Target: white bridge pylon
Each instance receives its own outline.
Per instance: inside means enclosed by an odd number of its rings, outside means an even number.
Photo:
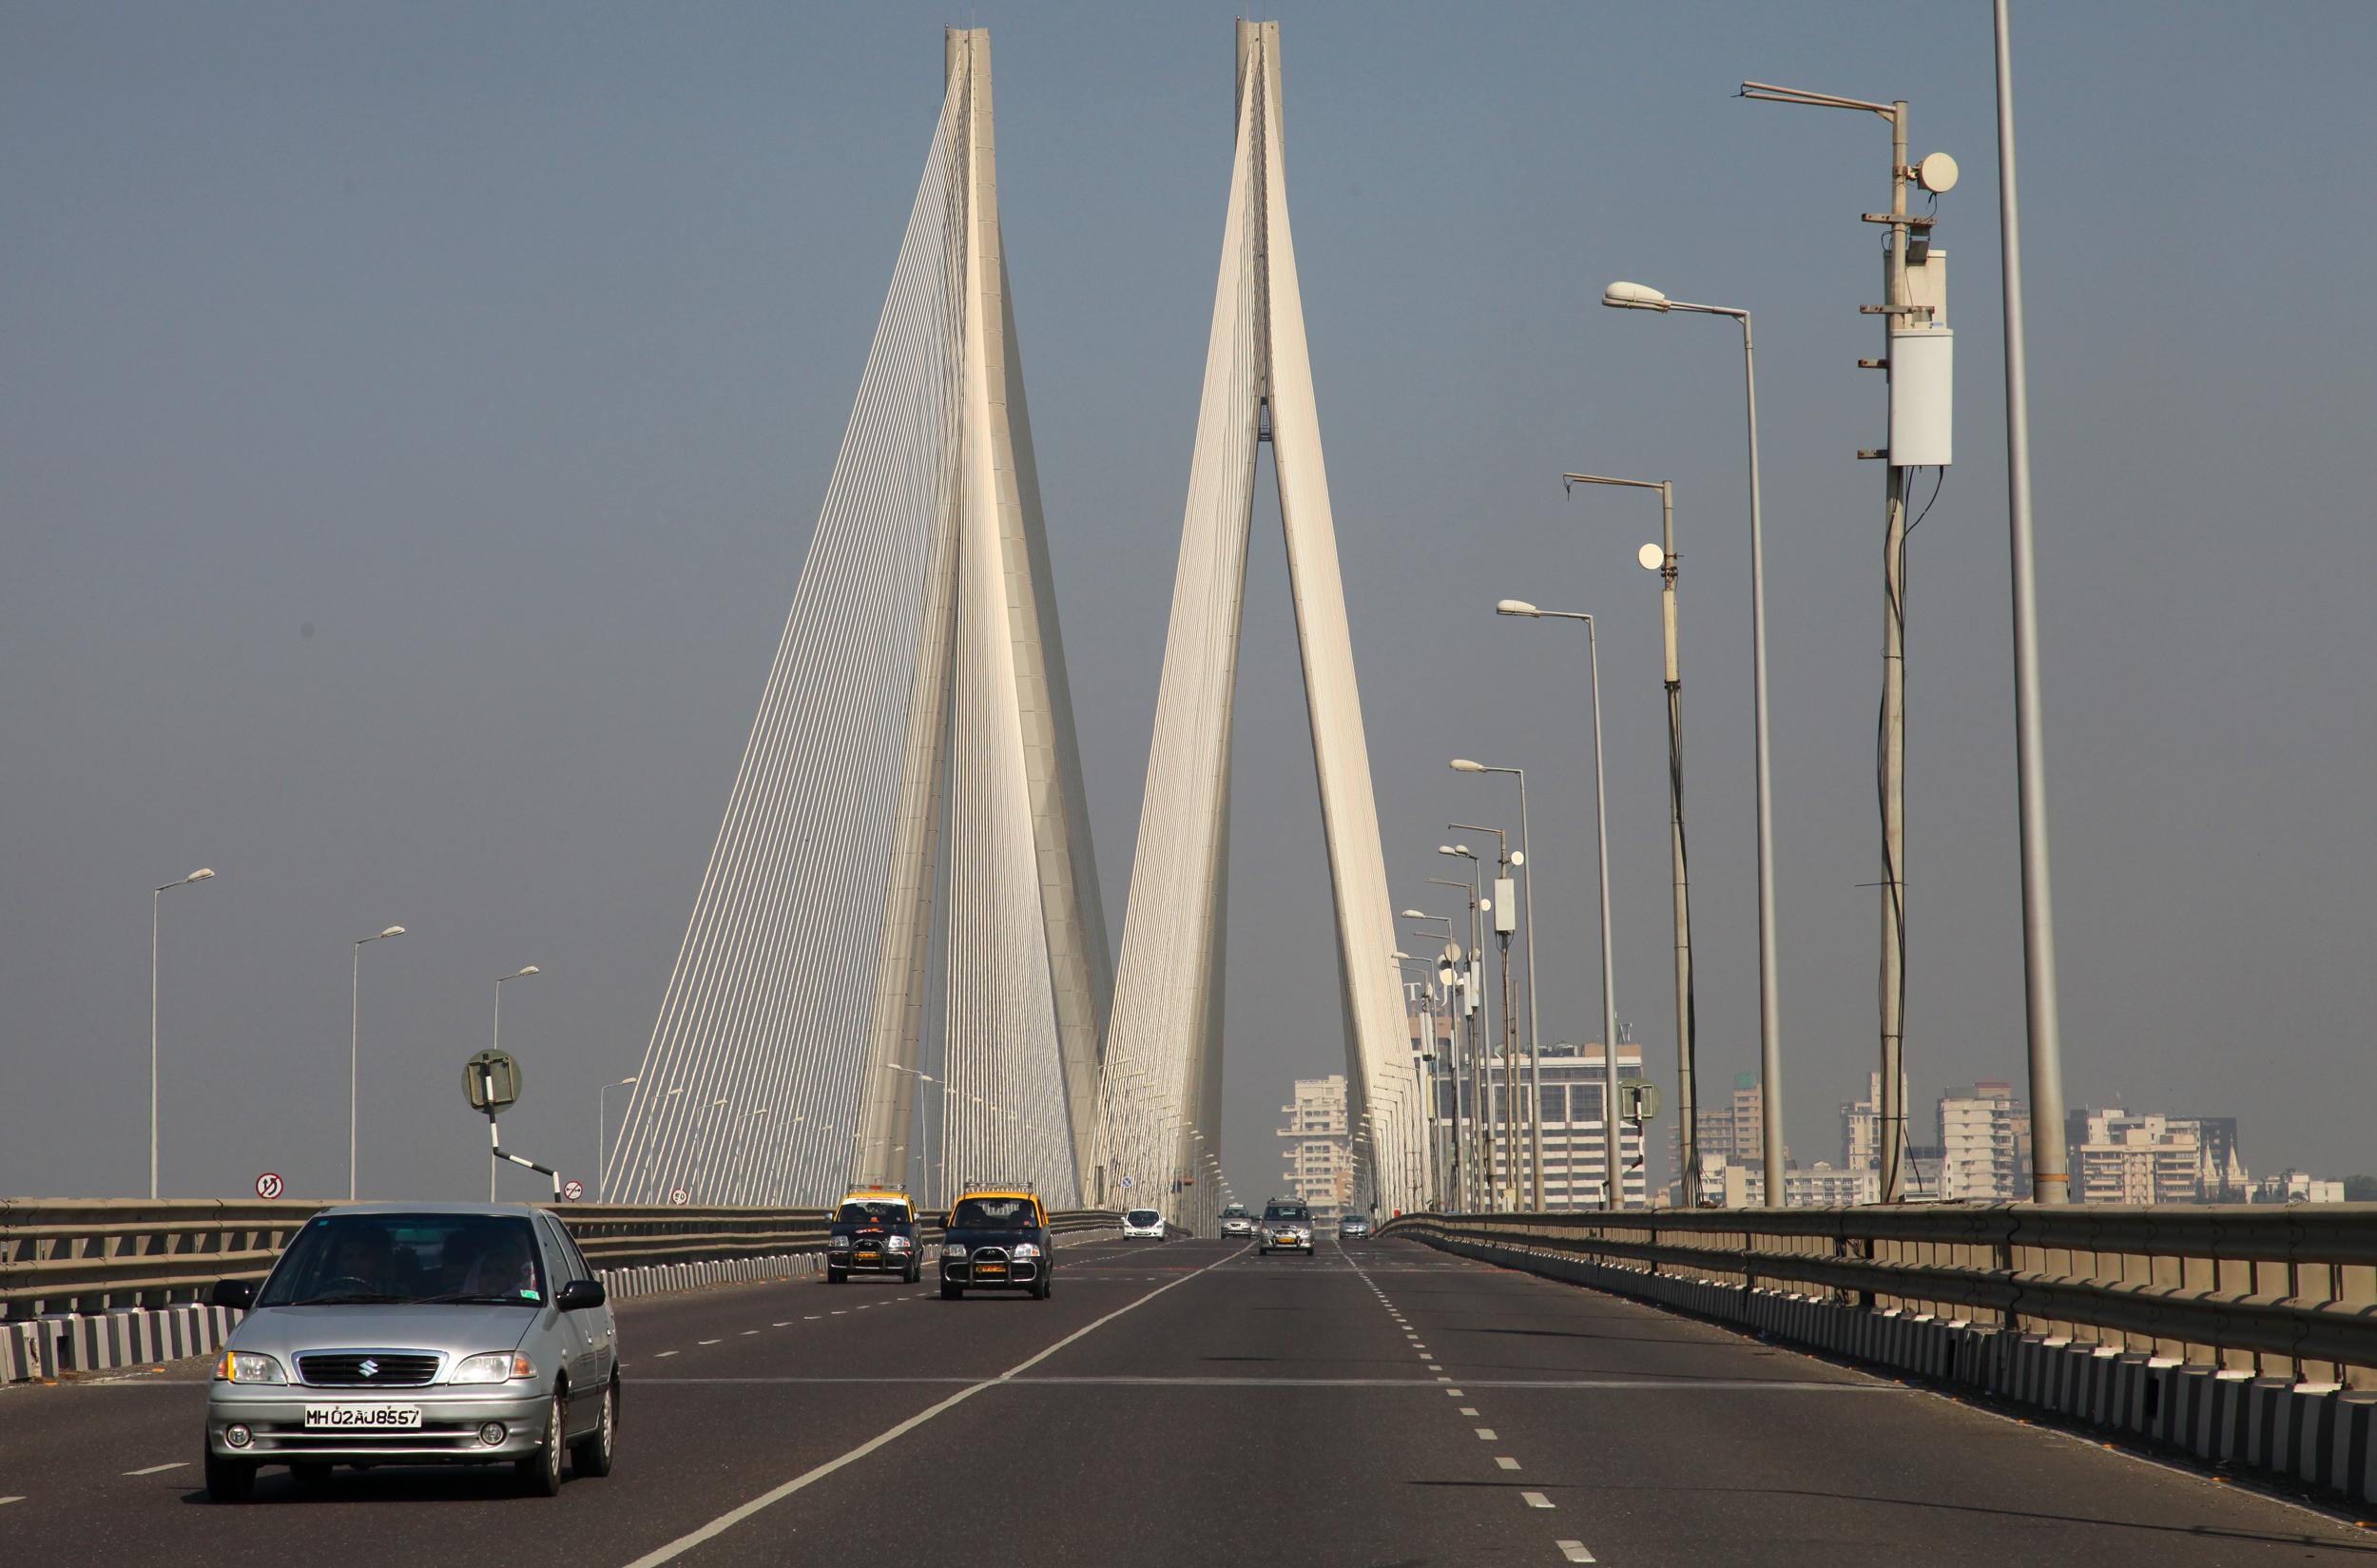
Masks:
[[[936,1193],[974,1176],[1034,1182],[1053,1207],[1073,1207],[1096,1128],[1098,1053],[1111,989],[1111,962],[1092,849],[998,219],[988,32],[947,32],[944,100],[867,365],[755,723],[623,1126],[605,1166],[621,1201],[795,1205],[829,1203],[847,1181],[916,1183]],[[925,1098],[919,1048],[937,944],[943,959],[942,1038]]]
[[[1219,1152],[1231,725],[1244,583],[1260,445],[1272,446],[1334,900],[1346,1038],[1349,1127],[1371,1134],[1357,1157],[1358,1203],[1375,1191],[1369,1148],[1427,1149],[1415,1125],[1423,1118],[1396,965],[1394,929],[1329,498],[1285,195],[1279,24],[1238,23],[1236,146],[1206,370],[1143,807],[1105,1055],[1102,1139],[1092,1174],[1092,1195],[1119,1202],[1121,1176],[1131,1177],[1131,1194],[1210,1235],[1218,1192],[1208,1152]]]

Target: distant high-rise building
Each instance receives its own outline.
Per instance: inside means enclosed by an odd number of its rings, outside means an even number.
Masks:
[[[1351,1199],[1352,1163],[1348,1132],[1346,1078],[1341,1074],[1323,1078],[1296,1080],[1294,1102],[1281,1109],[1288,1123],[1278,1131],[1285,1147],[1286,1194],[1302,1199],[1320,1218],[1334,1218],[1345,1209]]]
[[[1545,1206],[1553,1211],[1600,1208],[1606,1184],[1605,1052],[1599,1043],[1547,1046],[1540,1065]],[[1620,1143],[1620,1191],[1622,1207],[1646,1208],[1649,1190],[1640,1123],[1625,1123]],[[1487,1100],[1496,1133],[1494,1171],[1498,1184],[1510,1178],[1509,1152],[1501,1144],[1502,1090],[1498,1074]],[[1620,1081],[1641,1077],[1642,1056],[1639,1045],[1620,1041],[1617,1057]],[[1522,1115],[1517,1124],[1517,1178],[1522,1189],[1529,1188],[1527,1157],[1531,1145],[1530,1131]],[[1522,1055],[1517,1060],[1519,1098],[1517,1109],[1523,1113],[1534,1075],[1532,1057]],[[1532,1191],[1522,1191],[1522,1202],[1532,1203]]]
[[[2172,1117],[2159,1113],[2131,1113],[2118,1107],[2079,1109],[2067,1116],[2067,1143],[2071,1152],[2075,1200],[2085,1203],[2141,1205],[2245,1200],[2251,1183],[2236,1148],[2236,1119]]]
[[[1868,1074],[1865,1097],[1840,1107],[1842,1148],[1841,1169],[1848,1171],[1879,1166],[1882,1144],[1881,1118],[1881,1074],[1878,1071]],[[1905,1076],[1902,1074],[1900,1103],[1903,1117],[1908,1102]]]
[[[1984,1082],[1945,1092],[1938,1102],[1942,1159],[1939,1196],[1948,1200],[2012,1201],[2031,1196],[2031,1130],[2027,1106],[2014,1097],[2011,1086],[2002,1082]]]

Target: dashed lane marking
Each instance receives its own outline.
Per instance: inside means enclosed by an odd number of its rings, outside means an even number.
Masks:
[[[760,1332],[758,1329],[742,1331],[742,1337],[749,1337],[755,1335]]]
[[[698,1345],[704,1346],[712,1345],[723,1342],[719,1339],[714,1338],[712,1339],[707,1339],[697,1342]]]
[[[128,1477],[143,1477],[181,1468],[186,1467],[189,1462],[169,1462],[146,1467],[122,1472]]]
[[[761,1494],[628,1564],[626,1568],[653,1568],[673,1560],[764,1509],[877,1451],[984,1390],[1015,1380],[1035,1365],[1124,1315],[1173,1288],[1243,1255],[1243,1249],[1190,1273],[1185,1273],[1065,1336],[997,1377],[973,1383],[855,1447]]]
[[[678,1355],[679,1351],[673,1349],[666,1351],[659,1352],[654,1359],[665,1359]]]
[[[1498,1435],[1494,1429],[1486,1427],[1478,1427],[1475,1429],[1477,1437],[1481,1441],[1498,1441]]]
[[[0,1507],[26,1500],[22,1495],[15,1496],[0,1496]]]
[[[1556,1506],[1542,1492],[1528,1491],[1521,1494],[1523,1500],[1528,1507],[1536,1509],[1552,1509]]]
[[[1495,1461],[1498,1467],[1507,1471],[1515,1471],[1520,1468],[1517,1459],[1506,1456],[1498,1456]]]
[[[1594,1562],[1597,1560],[1580,1540],[1561,1539],[1555,1542],[1562,1552],[1566,1560],[1573,1562]]]
[[[789,1326],[790,1320],[779,1322],[775,1322],[770,1326],[781,1327]]]
[[[1464,1406],[1458,1411],[1461,1416],[1474,1418],[1479,1413],[1476,1407]]]

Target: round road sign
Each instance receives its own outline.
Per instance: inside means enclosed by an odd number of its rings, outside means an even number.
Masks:
[[[283,1181],[280,1174],[267,1171],[257,1177],[253,1186],[259,1199],[270,1200],[279,1198],[283,1191]]]
[[[562,1195],[566,1201],[579,1201],[584,1197],[585,1190],[582,1181],[573,1178],[564,1182],[562,1189]]]
[[[686,1189],[679,1187],[671,1190],[669,1196],[669,1202],[676,1206],[684,1206],[689,1203],[689,1194]]]

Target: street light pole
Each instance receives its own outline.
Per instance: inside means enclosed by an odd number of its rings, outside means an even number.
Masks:
[[[1440,845],[1439,854],[1467,859],[1473,866],[1472,880],[1427,879],[1431,883],[1458,888],[1467,897],[1471,942],[1460,963],[1463,1047],[1457,1069],[1455,1120],[1458,1160],[1460,1168],[1460,1199],[1464,1211],[1477,1212],[1484,1192],[1480,1172],[1491,1172],[1491,1129],[1483,1113],[1484,1104],[1480,1080],[1482,1051],[1479,1011],[1483,1004],[1478,969],[1480,895],[1477,881],[1478,859],[1465,844]],[[1464,1147],[1459,1144],[1464,1107],[1470,1134]]]
[[[1634,480],[1585,474],[1563,474],[1564,488],[1587,484],[1657,490],[1662,507],[1661,544],[1643,546],[1636,556],[1640,564],[1661,577],[1664,675],[1668,717],[1669,772],[1678,1098],[1677,1120],[1681,1187],[1686,1208],[1699,1205],[1696,1071],[1696,1011],[1693,978],[1683,783],[1682,732],[1680,719],[1680,613],[1678,596],[1679,558],[1675,544],[1672,482]]]
[[[2006,0],[1996,0],[1994,10],[1997,77],[2004,333],[2019,823],[2033,1150],[2034,1201],[2046,1205],[2070,1201],[2047,829],[2026,373],[2009,25]]]
[[[349,1150],[350,1182],[349,1202],[355,1202],[358,1196],[358,1145],[359,1058],[359,959],[361,947],[371,942],[405,934],[407,928],[393,924],[377,935],[354,941],[351,987],[350,1093],[350,1146]]]
[[[1597,628],[1591,613],[1543,610],[1526,601],[1506,599],[1497,604],[1498,615],[1582,621],[1588,633],[1590,686],[1592,697],[1599,879],[1605,1095],[1604,1115],[1605,1171],[1604,1208],[1614,1211],[1623,1207],[1621,1177],[1621,1124],[1618,1113],[1618,1046],[1614,1017],[1612,918],[1600,695],[1597,669]]]
[[[152,895],[151,997],[151,1077],[149,1157],[149,1198],[153,1203],[159,1199],[160,1144],[160,1066],[158,985],[160,916],[162,893],[174,887],[213,879],[217,874],[210,868],[201,868],[185,877],[156,888]]]
[[[1519,854],[1524,888],[1524,911],[1527,983],[1529,1083],[1527,1122],[1530,1144],[1531,1194],[1535,1211],[1544,1211],[1545,1200],[1541,1134],[1541,1047],[1537,1021],[1536,933],[1532,899],[1534,870],[1525,772],[1524,768],[1486,765],[1468,759],[1453,759],[1450,765],[1456,771],[1483,774],[1509,774],[1517,779],[1521,810],[1521,847]]]
[[[1518,1208],[1517,1107],[1516,1047],[1516,1016],[1512,1006],[1510,962],[1510,934],[1501,916],[1516,923],[1516,911],[1505,907],[1494,922],[1501,962],[1502,1026],[1498,1036],[1503,1080],[1502,1110],[1503,1179],[1498,1186],[1498,1195],[1509,1212]],[[1512,863],[1505,831],[1498,827],[1452,823],[1449,827],[1495,834],[1498,842],[1497,896],[1507,898],[1505,887]]]
[[[1783,1207],[1783,1167],[1777,940],[1774,906],[1768,691],[1764,559],[1752,323],[1750,311],[1672,300],[1657,289],[1621,281],[1606,288],[1602,302],[1609,307],[1722,316],[1739,320],[1743,338],[1750,508],[1753,666],[1761,1013],[1761,1064],[1766,1207]]]

